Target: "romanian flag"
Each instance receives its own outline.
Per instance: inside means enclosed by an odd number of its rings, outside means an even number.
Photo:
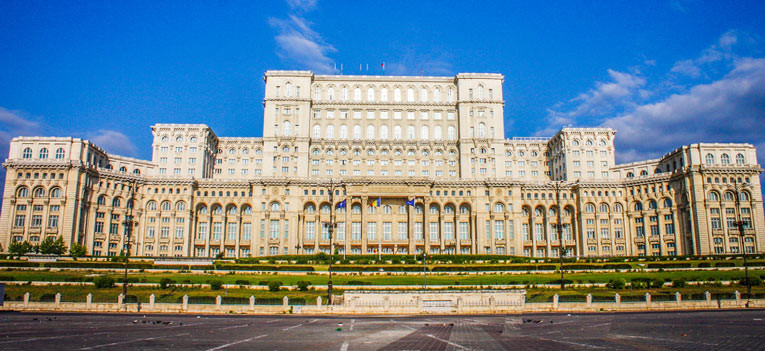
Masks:
[[[380,207],[381,205],[381,198],[379,198],[375,200],[369,205],[372,207]]]

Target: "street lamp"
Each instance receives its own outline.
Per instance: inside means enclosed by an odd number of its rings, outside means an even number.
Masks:
[[[739,230],[740,242],[739,246],[743,254],[743,263],[745,270],[745,280],[747,291],[747,300],[746,307],[749,308],[749,301],[751,297],[751,285],[749,279],[746,248],[744,234],[744,222],[741,217],[740,200],[740,189],[749,187],[749,183],[740,183],[735,180],[737,179],[731,179],[731,185],[728,187],[733,189],[734,191],[736,211],[737,217],[736,224]]]
[[[556,230],[558,235],[559,243],[559,252],[558,254],[559,258],[560,284],[561,290],[565,290],[564,275],[564,261],[563,257],[566,251],[564,238],[562,232],[562,210],[560,202],[560,192],[562,181],[557,181],[553,184],[555,184],[556,199],[557,213],[557,221]]]
[[[328,285],[328,305],[332,305],[333,301],[332,302],[333,297],[332,293],[333,287],[332,279],[333,251],[334,246],[333,243],[333,232],[337,225],[334,216],[334,209],[335,205],[334,200],[334,193],[341,185],[340,183],[336,183],[331,179],[329,183],[324,185],[327,189],[329,193],[330,211],[330,216],[329,221],[322,223],[328,229],[329,241],[329,265],[328,269],[329,273]]]
[[[128,278],[128,269],[130,250],[130,243],[132,231],[133,226],[135,222],[133,218],[134,197],[135,193],[135,188],[136,184],[133,180],[130,190],[130,197],[126,204],[128,212],[123,223],[125,230],[125,238],[123,248],[125,252],[125,259],[123,287],[123,298],[127,298]]]

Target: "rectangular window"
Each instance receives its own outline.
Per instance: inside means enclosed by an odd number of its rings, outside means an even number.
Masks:
[[[213,225],[213,231],[212,240],[219,241],[221,240],[222,236],[223,227],[223,223],[221,222],[214,222]]]
[[[608,239],[610,237],[609,233],[609,229],[607,228],[601,228],[601,237],[604,239]]]
[[[32,216],[31,227],[33,228],[37,228],[41,227],[42,223],[42,216],[40,215],[34,215]]]
[[[321,228],[321,240],[329,240],[329,227],[322,223],[320,224],[319,224]]]
[[[543,224],[539,223],[536,223],[534,227],[534,233],[537,241],[545,240],[544,239]]]
[[[529,228],[529,224],[527,223],[523,223],[522,226],[522,239],[525,241],[530,241]]]
[[[206,240],[208,228],[208,223],[206,222],[199,222],[198,225],[197,239],[200,240]]]
[[[392,240],[392,222],[383,222],[383,240],[390,241]]]
[[[273,239],[278,239],[279,237],[279,229],[280,225],[279,224],[279,220],[270,220],[270,238]]]
[[[644,227],[642,226],[638,226],[637,228],[636,226],[636,231],[637,237],[644,237],[645,233],[644,231]]]
[[[169,233],[170,229],[168,226],[162,226],[160,229],[160,238],[166,239],[169,237]]]
[[[58,226],[58,219],[59,219],[58,215],[51,215],[49,216],[48,227],[51,228],[57,228]]]
[[[438,229],[438,222],[430,222],[429,225],[429,230],[430,240],[433,241],[438,241],[439,236]]]
[[[361,222],[352,222],[352,240],[361,240]]]
[[[95,222],[94,231],[96,233],[103,233],[103,227],[104,223],[99,221],[97,221]],[[23,214],[21,217],[21,224],[18,224],[18,218],[19,216],[17,215],[15,226],[23,226]]]
[[[284,238],[287,239],[289,238],[289,220],[287,219],[284,220],[283,230],[284,234]],[[285,203],[287,212],[289,209],[289,203]]]
[[[260,224],[260,236],[261,238],[265,238],[265,220],[263,219],[261,219]]]
[[[460,240],[469,240],[469,223],[467,222],[460,222],[459,225],[459,230]]]
[[[444,240],[454,240],[454,224],[451,222],[445,222],[444,225]]]
[[[184,235],[184,228],[181,226],[176,226],[176,236],[174,236],[178,239],[182,239]]]
[[[423,222],[415,222],[414,229],[415,240],[424,240],[424,232],[423,234],[424,227]]]
[[[228,225],[226,235],[226,240],[234,241],[238,235],[237,224],[236,222],[229,222]]]
[[[345,240],[345,222],[340,222],[338,223],[337,224],[337,240]]]
[[[658,236],[659,234],[659,226],[657,225],[651,225],[650,228],[652,237],[653,236]]]
[[[398,239],[401,240],[407,240],[408,238],[408,223],[404,222],[399,222],[398,225]]]
[[[315,227],[316,223],[314,222],[310,222],[310,221],[305,223],[305,236],[306,240],[313,240],[315,237]]]
[[[503,240],[504,238],[504,221],[502,220],[495,220],[495,238],[498,240]]]
[[[367,235],[367,239],[370,240],[377,240],[377,236],[376,238],[377,233],[376,228],[377,230],[377,223],[375,222],[368,222]]]

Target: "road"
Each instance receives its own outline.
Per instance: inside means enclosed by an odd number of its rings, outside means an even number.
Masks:
[[[290,315],[254,316],[137,315],[115,314],[58,314],[0,313],[0,349],[8,350],[232,350],[487,350],[765,350],[765,310],[743,311],[721,311],[601,314],[538,314],[471,316],[298,316]]]

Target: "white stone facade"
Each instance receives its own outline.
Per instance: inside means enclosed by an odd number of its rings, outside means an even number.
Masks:
[[[603,128],[564,128],[551,138],[505,138],[501,74],[462,74],[452,77],[329,76],[302,71],[267,71],[263,137],[243,138],[218,137],[206,124],[158,124],[152,127],[154,137],[151,162],[109,154],[89,141],[75,138],[19,137],[11,141],[0,223],[0,243],[5,251],[12,240],[38,242],[47,236],[63,236],[67,243],[85,243],[89,254],[116,255],[124,247],[126,215],[136,218],[131,237],[131,254],[145,256],[241,257],[329,252],[329,233],[323,224],[333,215],[338,224],[334,237],[335,252],[353,254],[412,254],[420,252],[455,254],[489,254],[555,257],[563,244],[569,256],[701,255],[764,251],[765,234],[756,150],[751,144],[696,144],[680,147],[659,159],[620,165],[614,163],[614,130]],[[339,183],[333,202],[345,200],[348,206],[331,211],[326,182]],[[742,238],[736,225],[739,217],[746,224]],[[560,239],[555,225],[563,222]],[[557,213],[558,199],[564,211]]]

